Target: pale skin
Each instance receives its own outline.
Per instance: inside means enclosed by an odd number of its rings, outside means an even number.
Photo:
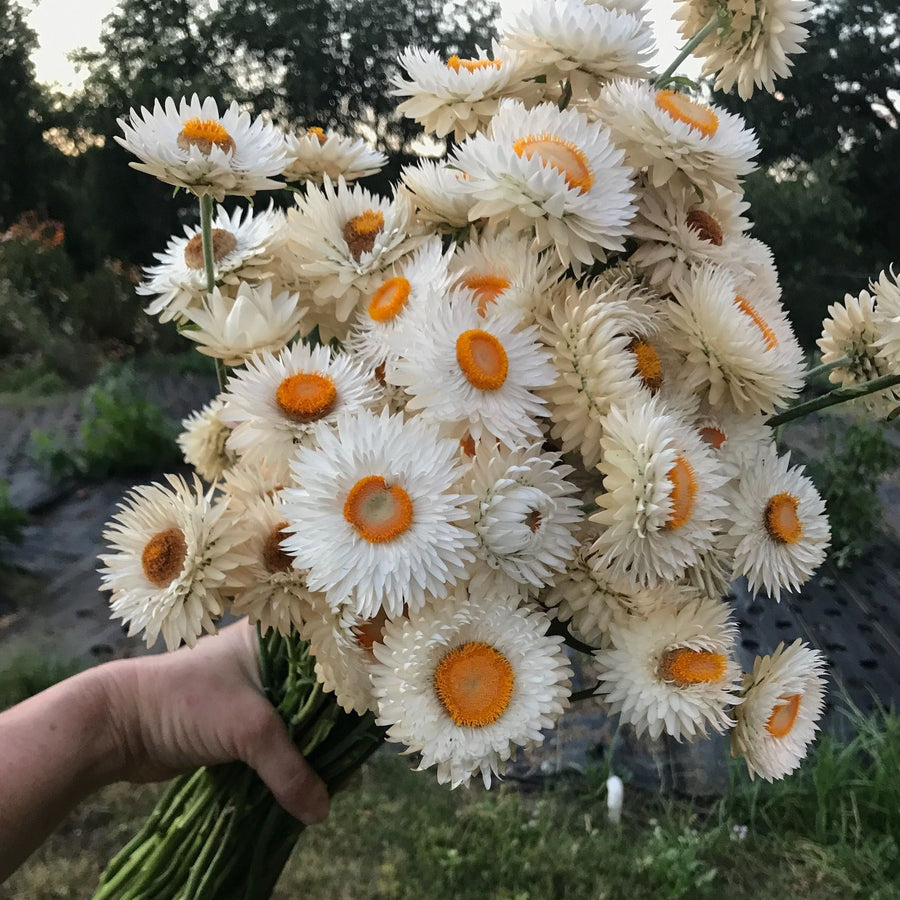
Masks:
[[[255,631],[243,621],[223,629],[217,636],[201,639],[193,649],[183,648],[173,653],[108,663],[74,676],[0,714],[0,883],[11,874],[79,802],[101,787],[119,781],[140,783],[166,780],[197,767],[240,760],[254,768],[285,810],[308,825],[326,817],[329,803],[327,789],[290,740],[282,722],[262,691]]]

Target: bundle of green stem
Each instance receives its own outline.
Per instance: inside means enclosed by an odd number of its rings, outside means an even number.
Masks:
[[[116,855],[103,874],[92,900],[261,900],[270,896],[304,826],[283,810],[254,771],[241,762],[202,769],[173,781],[138,834]],[[323,692],[316,678],[308,643],[293,635],[285,637],[273,630],[259,638],[261,667],[265,692],[287,725],[295,743],[323,779],[331,794],[340,789],[384,740],[371,712],[363,717],[342,711],[332,694]]]

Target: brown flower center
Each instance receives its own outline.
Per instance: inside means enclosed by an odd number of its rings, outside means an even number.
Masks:
[[[237,237],[226,229],[213,228],[211,234],[212,251],[213,261],[217,263],[223,259],[237,247]],[[186,265],[193,270],[203,270],[204,264],[202,242],[202,233],[198,232],[189,239],[184,250],[184,257]]]
[[[351,254],[355,260],[359,261],[363,253],[370,253],[374,247],[377,236],[384,230],[384,214],[379,210],[368,209],[362,213],[349,219],[343,227],[343,235]]]
[[[717,246],[721,246],[723,242],[723,230],[717,220],[703,209],[695,208],[688,212],[686,219],[687,227],[698,233],[700,238]]]
[[[267,571],[272,574],[291,571],[293,567],[293,558],[281,547],[281,541],[287,536],[284,530],[288,525],[288,521],[282,521],[275,526],[265,540],[262,552],[263,563]]]
[[[167,587],[181,572],[187,555],[186,540],[181,529],[173,527],[154,535],[144,547],[141,560],[144,574],[150,583],[159,588]]]

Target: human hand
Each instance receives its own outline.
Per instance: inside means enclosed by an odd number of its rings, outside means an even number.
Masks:
[[[291,741],[285,726],[263,692],[259,670],[256,632],[245,620],[225,628],[216,636],[201,638],[194,648],[183,648],[170,653],[111,663],[96,670],[107,697],[110,728],[115,751],[113,779],[139,782],[164,780],[193,768],[239,760],[254,768],[284,809],[307,825],[319,822],[328,814],[329,800],[325,786]]]

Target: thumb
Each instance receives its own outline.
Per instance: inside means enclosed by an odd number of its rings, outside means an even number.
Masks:
[[[239,758],[255,770],[271,791],[277,801],[286,811],[306,825],[316,824],[327,816],[330,802],[326,786],[292,742],[284,724],[274,709],[261,697],[256,694],[246,709],[235,708],[233,720],[241,726],[237,749]]]

